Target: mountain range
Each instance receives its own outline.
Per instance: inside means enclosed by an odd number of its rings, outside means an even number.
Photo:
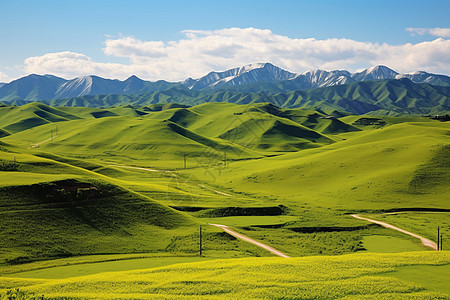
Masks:
[[[441,86],[450,86],[450,76],[433,74],[425,72],[417,72],[409,74],[401,74],[384,66],[376,66],[354,74],[344,70],[329,71],[313,70],[298,74],[289,72],[269,63],[257,63],[221,72],[211,72],[201,78],[195,79],[190,78],[182,82],[169,82],[161,80],[155,82],[145,81],[135,76],[130,77],[124,81],[107,79],[96,76],[84,76],[69,80],[51,75],[39,75],[33,74],[20,78],[9,83],[0,84],[0,101],[9,102],[16,100],[31,101],[70,98],[89,95],[105,95],[109,94],[126,95],[135,95],[166,90],[172,87],[185,87],[192,90],[201,91],[215,91],[226,90],[244,92],[263,92],[271,94],[333,86],[363,81],[376,80],[398,79],[407,78],[416,83],[426,83]]]
[[[195,105],[208,102],[227,102],[243,104],[269,102],[280,107],[289,108],[301,107],[307,109],[338,110],[358,114],[442,114],[450,112],[450,77],[423,72],[417,72],[409,74],[400,74],[385,66],[376,66],[354,74],[344,70],[331,71],[315,70],[297,74],[286,71],[269,63],[259,63],[232,69],[222,72],[211,72],[201,78],[195,79],[190,78],[182,82],[169,82],[161,80],[155,82],[145,81],[133,75],[124,81],[107,79],[96,76],[86,76],[68,80],[51,75],[30,75],[0,86],[0,101],[7,104],[22,105],[34,100],[54,106],[77,106],[100,107],[128,105],[148,105],[153,104],[176,103],[184,105]]]
[[[16,100],[34,101],[67,98],[89,95],[122,94],[139,94],[168,89],[172,86],[180,84],[178,83],[170,83],[162,80],[154,82],[145,81],[135,76],[130,77],[124,81],[107,79],[96,76],[86,76],[80,77],[70,80],[66,80],[62,78],[51,75],[40,75],[32,74],[0,86],[0,101],[10,102]]]
[[[230,90],[251,91],[256,92],[262,90],[266,92],[282,92],[298,90],[307,90],[322,87],[326,87],[364,81],[377,80],[398,79],[407,78],[416,83],[425,83],[442,86],[450,86],[450,76],[433,74],[421,71],[412,73],[401,74],[385,66],[376,66],[369,68],[357,73],[351,73],[345,70],[326,71],[324,70],[312,70],[302,73],[297,74],[288,72],[269,63],[254,64],[241,67],[222,72],[212,72],[196,80],[188,79],[182,83],[190,89],[201,90],[221,90],[225,89]]]
[[[270,95],[263,92],[256,93],[252,92],[222,91],[195,91],[182,86],[172,87],[166,90],[136,95],[120,95],[116,94],[102,95],[89,95],[72,98],[58,99],[39,101],[50,106],[105,107],[121,106],[144,107],[157,104],[162,105],[169,103],[190,106],[213,102],[224,102],[240,104],[259,103],[270,103],[283,108],[301,108],[309,110],[318,110],[329,112],[336,110],[356,114],[393,115],[415,114],[424,115],[431,114],[435,115],[448,114],[450,110],[450,87],[429,85],[425,83],[415,83],[406,78],[375,81],[365,81],[301,91],[284,92]],[[9,103],[15,105],[23,105],[30,102],[22,100],[17,100]]]

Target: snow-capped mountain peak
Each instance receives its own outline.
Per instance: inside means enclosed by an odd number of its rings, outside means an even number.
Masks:
[[[397,72],[385,66],[379,65],[377,65],[369,68],[361,72],[355,74],[351,77],[356,81],[374,80],[387,79],[394,79],[398,74]]]
[[[251,64],[245,65],[239,68],[238,73],[238,75],[240,75],[247,72],[257,69],[260,69],[265,67],[268,63],[253,63],[255,64]]]
[[[297,74],[286,71],[269,63],[253,63],[240,67],[221,72],[212,72],[198,79],[189,79],[184,83],[188,88],[198,90],[208,88],[212,88],[241,85],[244,84],[249,84],[259,82],[271,82],[283,80],[287,80],[293,78]]]

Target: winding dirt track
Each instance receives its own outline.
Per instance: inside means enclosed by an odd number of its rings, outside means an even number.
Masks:
[[[227,226],[226,225],[214,224],[208,224],[220,228],[229,234],[237,238],[253,244],[266,250],[276,255],[282,257],[289,258],[291,257],[287,255],[278,250],[277,250],[272,247],[257,241],[251,238],[237,232],[231,229]]]
[[[32,148],[36,148],[43,144],[53,140],[56,136],[52,137],[54,138],[49,138],[45,140],[35,144],[30,147]]]
[[[437,250],[437,244],[434,242],[430,240],[418,235],[405,230],[390,224],[384,222],[366,218],[362,217],[357,214],[352,214],[351,216],[355,218],[368,221],[382,226],[388,228],[396,230],[403,233],[414,237],[420,239],[423,245],[431,248],[435,250]]]

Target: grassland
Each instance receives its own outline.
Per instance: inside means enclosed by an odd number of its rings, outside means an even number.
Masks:
[[[44,295],[49,298],[92,299],[182,299],[186,298],[209,299],[262,299],[285,298],[310,299],[449,299],[446,277],[432,275],[429,279],[425,276],[413,278],[413,273],[407,272],[407,278],[404,274],[405,268],[422,268],[432,273],[442,270],[447,273],[450,260],[448,252],[417,252],[415,253],[383,254],[360,254],[286,259],[280,258],[264,258],[221,260],[184,264],[134,271],[105,273],[64,279],[34,279],[0,278],[1,287],[6,290],[12,286],[17,287],[29,294]]]
[[[448,152],[449,124],[425,123],[403,123],[361,133],[352,133],[340,136],[346,140],[314,149],[309,149],[280,156],[266,158],[262,160],[234,162],[233,167],[222,171],[221,176],[213,179],[215,184],[226,186],[232,191],[238,191],[280,199],[292,208],[300,204],[331,209],[361,211],[414,207],[447,208],[449,179],[448,154],[441,155]],[[202,176],[202,170],[190,170],[185,172],[193,175],[208,181],[208,176]],[[428,181],[420,179],[421,175],[434,179]],[[442,163],[435,163],[438,158],[444,160]],[[421,186],[416,186],[419,180]]]
[[[388,271],[402,276],[407,265],[448,263],[447,253],[437,256],[424,248],[416,239],[348,216],[356,212],[434,239],[438,224],[447,233],[450,222],[450,213],[431,211],[449,209],[450,165],[450,124],[419,117],[383,117],[385,125],[354,125],[360,117],[333,112],[339,117],[328,117],[322,112],[297,109],[281,109],[269,104],[238,105],[227,103],[212,103],[194,106],[90,108],[54,107],[33,103],[20,107],[0,106],[0,175],[0,272],[3,291],[18,287],[27,293],[43,293],[48,297],[109,298],[249,297],[258,298],[308,296],[312,298],[365,297],[444,298],[447,291],[428,284],[389,275]],[[207,223],[230,225],[237,231],[268,244],[293,257],[315,256],[285,261],[272,258],[269,252],[234,238]],[[304,271],[301,266],[310,266],[312,275],[321,263],[336,266],[341,263],[360,275],[295,281]],[[151,271],[97,275],[97,273],[150,267],[156,270],[165,265],[160,274],[172,274],[159,284]],[[269,277],[269,283],[249,282],[251,275]],[[203,256],[199,256],[199,225],[203,225]],[[275,280],[269,271],[276,264],[281,278]],[[364,258],[374,271],[362,274]],[[169,265],[203,260],[210,262],[176,266]],[[419,253],[374,255],[374,252],[393,253],[407,251]],[[366,255],[329,256],[369,251]],[[259,257],[246,266],[243,257]],[[35,277],[35,279],[11,279],[14,275]],[[212,278],[213,273],[221,278],[230,277],[222,283]],[[232,287],[231,274],[237,277],[237,287]],[[329,284],[328,288],[318,286],[320,281]],[[234,259],[229,261],[215,261],[221,258]],[[88,291],[94,286],[99,286],[95,292]],[[88,274],[92,277],[70,278]],[[130,283],[130,293],[123,290]]]

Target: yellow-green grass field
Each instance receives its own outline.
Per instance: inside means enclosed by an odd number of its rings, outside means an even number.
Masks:
[[[327,119],[323,113],[298,109],[280,109],[267,104],[238,105],[226,103],[210,103],[188,108],[171,108],[156,112],[128,107],[106,108],[51,107],[41,104],[32,103],[20,107],[0,106],[0,288],[3,293],[19,287],[19,295],[44,294],[46,298],[203,298],[268,298],[425,299],[448,298],[448,289],[441,279],[448,278],[449,252],[436,253],[422,246],[418,240],[395,231],[352,218],[349,214],[356,213],[387,222],[436,241],[436,226],[440,226],[445,237],[449,235],[450,213],[450,123],[435,121],[420,117],[382,117],[386,125],[353,125],[362,115]],[[229,225],[239,232],[274,247],[295,258],[287,260],[275,258],[267,251],[234,238],[208,223]],[[203,254],[199,256],[199,225],[203,228]],[[420,278],[420,272],[433,272],[433,276]]]
[[[93,275],[58,279],[48,279],[0,277],[0,285],[4,294],[11,288],[17,288],[27,295],[44,295],[44,299],[223,299],[399,299],[450,299],[448,280],[450,257],[448,252],[416,252],[414,253],[380,254],[355,254],[339,256],[308,257],[302,258],[255,258],[219,260],[175,265],[133,271],[101,273]],[[427,272],[421,276],[417,276],[421,272]]]

